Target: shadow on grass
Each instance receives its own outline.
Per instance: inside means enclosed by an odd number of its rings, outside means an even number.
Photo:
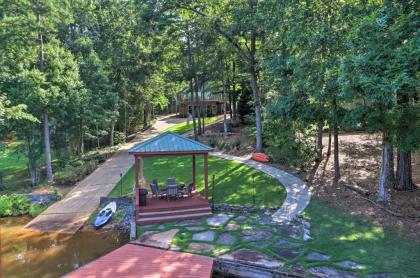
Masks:
[[[286,196],[286,192],[284,188],[277,180],[266,174],[242,164],[218,158],[209,157],[209,196],[212,197],[212,175],[215,174],[215,181],[214,200],[218,203],[228,203],[241,205],[253,203],[254,187],[255,185],[256,199],[256,205],[277,206],[282,204]],[[144,158],[144,171],[146,184],[153,179],[157,179],[159,186],[164,186],[166,179],[170,177],[175,177],[178,183],[186,183],[192,180],[192,160],[191,156],[178,156],[176,157],[150,157]],[[202,156],[197,156],[196,165],[196,172],[197,190],[202,194],[204,190],[204,164]],[[123,178],[122,183],[122,188],[123,195],[129,194],[132,190],[134,182],[134,172],[132,167]],[[120,195],[120,183],[118,183],[109,196],[116,196]]]
[[[309,219],[312,225],[313,241],[308,242],[307,247],[313,250],[332,255],[332,261],[349,260],[357,262],[367,267],[362,271],[366,273],[377,272],[383,272],[398,273],[412,277],[420,277],[420,271],[417,264],[420,260],[420,244],[415,242],[393,231],[387,229],[375,223],[365,220],[360,217],[348,215],[326,203],[313,199],[305,211],[304,216]]]

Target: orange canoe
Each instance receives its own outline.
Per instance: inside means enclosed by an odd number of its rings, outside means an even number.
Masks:
[[[269,162],[269,158],[268,155],[267,155],[263,153],[252,153],[252,154],[251,158],[256,161],[260,162],[265,163]]]

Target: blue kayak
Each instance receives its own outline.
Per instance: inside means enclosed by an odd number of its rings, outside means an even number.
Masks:
[[[96,229],[99,229],[100,228],[109,222],[112,218],[116,211],[116,204],[115,202],[111,202],[99,212],[95,219],[94,224],[93,224]]]

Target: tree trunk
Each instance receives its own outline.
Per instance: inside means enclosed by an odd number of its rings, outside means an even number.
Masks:
[[[46,169],[46,175],[48,183],[53,181],[53,176],[51,158],[50,138],[49,131],[49,126],[48,113],[46,110],[44,113],[44,139],[45,149]]]
[[[127,94],[128,93],[124,92],[124,133],[127,138],[128,134],[128,122],[127,118],[128,120],[127,113]]]
[[[71,159],[72,155],[72,147],[68,129],[67,128],[64,132],[65,141],[66,149],[68,156],[69,159]]]
[[[189,85],[191,102],[192,110],[193,126],[194,138],[197,142],[198,140],[198,136],[197,132],[196,119],[195,105],[194,96],[193,79],[192,74],[189,80]],[[191,48],[191,43],[189,34],[187,34],[187,44],[188,66],[189,64],[190,74],[191,74],[194,69],[193,66],[193,62]],[[187,29],[189,29],[189,27],[187,24]]]
[[[250,52],[249,63],[251,78],[251,85],[253,93],[254,108],[255,112],[256,128],[256,152],[262,152],[262,125],[261,112],[261,108],[258,84],[257,75],[257,64],[255,56],[256,52],[256,35],[254,29],[251,32],[251,45]]]
[[[84,153],[84,137],[83,122],[83,118],[81,117],[79,121],[79,132],[78,149],[77,148],[78,155],[79,160]]]
[[[227,138],[227,120],[226,103],[226,84],[224,81],[223,86],[223,107],[224,119],[223,123],[224,131],[223,133],[225,141]]]
[[[110,145],[111,147],[114,146],[114,136],[115,124],[115,120],[113,117],[111,120],[110,135],[109,142],[110,140]]]
[[[195,91],[195,100],[197,104],[197,112],[198,128],[197,133],[198,131],[198,135],[202,135],[201,117],[201,104],[199,100],[199,93],[198,95],[199,88],[198,83],[198,79],[199,78],[195,77],[195,87],[194,85]]]
[[[52,182],[53,178],[51,160],[50,139],[48,121],[48,115],[47,108],[45,108],[44,115],[44,141],[45,147],[46,169],[47,182]],[[43,35],[41,31],[40,31],[38,35],[39,47],[40,47],[39,52],[39,68],[40,72],[44,72],[44,64],[45,64]],[[39,0],[36,1],[37,11],[36,20],[41,30],[41,17],[39,7]]]
[[[405,151],[397,150],[397,163],[396,180],[394,184],[394,188],[398,190],[405,191],[410,191],[414,190],[414,184],[412,180],[412,171],[411,156],[411,152],[407,151]]]
[[[198,137],[196,125],[195,110],[194,94],[193,89],[192,79],[191,78],[189,82],[190,94],[191,99],[192,113],[193,126],[194,138],[197,142],[198,141]]]
[[[146,103],[143,110],[143,130],[145,130],[147,128],[148,124],[149,111],[148,106]]]
[[[205,100],[204,83],[203,83],[201,87],[201,99],[203,100],[202,115],[202,131],[204,135],[205,129],[205,120],[207,116],[207,104],[203,101]]]
[[[388,192],[388,188],[392,187],[392,182],[393,170],[391,167],[391,159],[393,150],[392,145],[390,142],[387,134],[383,132],[383,141],[381,161],[381,165],[379,183],[379,190],[378,197],[377,201],[383,203],[388,203],[390,200],[390,196]]]
[[[339,157],[339,150],[338,133],[338,129],[336,123],[334,126],[334,181],[337,182],[340,178],[341,176],[340,172]]]
[[[235,78],[235,63],[233,60],[232,65],[233,76],[232,80],[233,86],[232,109],[233,118],[232,121],[233,126],[237,126],[238,121],[237,112],[237,96]]]
[[[339,159],[339,149],[338,134],[338,130],[337,109],[337,101],[336,97],[333,97],[332,105],[333,111],[333,126],[334,146],[334,182],[338,182],[341,176],[340,170]]]
[[[317,143],[316,147],[317,155],[317,160],[320,161],[322,160],[322,151],[323,147],[322,142],[323,122],[324,121],[319,121],[317,125]]]
[[[331,147],[332,141],[331,126],[329,126],[329,134],[328,145],[327,152],[327,156],[330,156],[331,154]]]
[[[230,87],[231,87],[229,77],[227,77],[227,93],[229,105],[229,109],[230,123],[232,124],[233,115],[232,112],[232,91]],[[227,72],[227,76],[229,76],[229,72],[230,68],[228,64],[226,64]]]
[[[33,139],[32,139],[35,128],[33,125],[32,130],[32,135],[27,135],[25,139],[26,139],[27,152],[28,160],[28,169],[31,180],[31,184],[32,186],[36,186],[39,182],[40,174],[40,170],[37,164],[34,149],[33,143]]]

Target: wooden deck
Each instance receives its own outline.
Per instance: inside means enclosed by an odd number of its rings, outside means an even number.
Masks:
[[[130,244],[126,244],[118,249],[66,275],[67,278],[114,277],[131,277],[154,278],[176,278],[180,277],[201,278],[208,278],[212,276],[213,259],[209,257],[165,250],[141,246]]]
[[[160,199],[152,198],[151,193],[147,197],[147,206],[137,207],[137,224],[148,224],[165,222],[184,219],[192,219],[212,215],[209,202],[195,191],[191,197],[174,200]]]

